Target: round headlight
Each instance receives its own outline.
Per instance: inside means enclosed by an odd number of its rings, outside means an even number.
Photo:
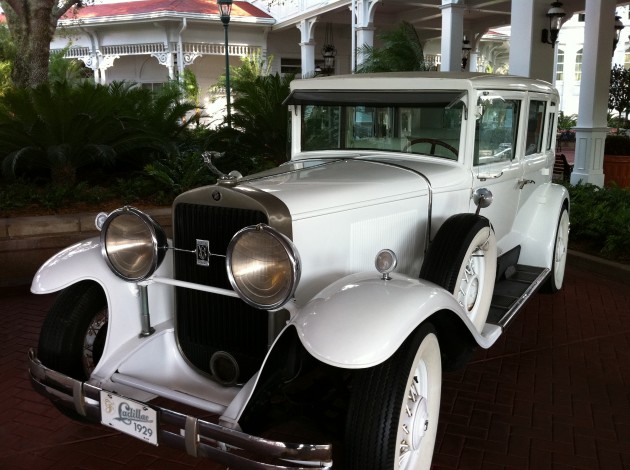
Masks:
[[[228,247],[226,260],[228,276],[233,288],[245,302],[257,308],[264,309],[271,309],[278,308],[287,302],[293,295],[299,281],[300,271],[299,257],[294,245],[288,238],[267,225],[260,224],[256,226],[246,227],[234,235]]]
[[[128,281],[138,281],[146,279],[152,275],[159,266],[163,259],[167,248],[167,238],[162,228],[148,215],[132,207],[124,207],[111,212],[103,224],[101,234],[101,249],[105,260],[115,274]]]

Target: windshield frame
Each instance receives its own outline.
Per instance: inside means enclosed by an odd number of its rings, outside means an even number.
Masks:
[[[423,155],[461,162],[466,126],[468,93],[464,90],[446,90],[396,91],[390,92],[361,90],[357,91],[347,90],[297,90],[290,95],[286,103],[300,106],[299,125],[293,129],[300,134],[300,152],[345,151],[373,151]]]

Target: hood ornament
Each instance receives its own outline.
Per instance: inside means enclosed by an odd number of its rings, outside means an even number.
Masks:
[[[206,166],[213,174],[217,176],[217,183],[221,185],[232,186],[236,185],[238,181],[243,177],[241,173],[237,171],[232,171],[228,174],[223,173],[215,166],[213,162],[213,158],[216,159],[223,157],[225,154],[225,152],[208,151],[204,151],[202,154],[203,161]]]

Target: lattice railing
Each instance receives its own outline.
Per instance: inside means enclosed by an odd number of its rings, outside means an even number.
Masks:
[[[183,43],[183,53],[196,53],[204,55],[225,55],[225,48],[224,44],[196,43]],[[228,48],[229,55],[238,56],[244,56],[251,55],[255,52],[260,52],[260,46],[235,45],[231,44]],[[174,42],[171,46],[172,50],[177,50],[177,46]]]
[[[169,52],[165,43],[144,43],[142,44],[132,44],[103,46],[99,51],[104,55],[116,55],[120,56],[129,55],[144,55]],[[183,53],[188,54],[213,55],[225,55],[225,48],[224,44],[201,43],[183,43]],[[229,45],[228,50],[229,54],[235,56],[247,56],[260,51],[260,46],[234,45]],[[77,58],[89,56],[92,50],[88,47],[71,47],[67,51],[64,57],[69,58]],[[170,51],[177,52],[177,43],[170,43]],[[62,49],[55,49],[50,52],[60,52]]]

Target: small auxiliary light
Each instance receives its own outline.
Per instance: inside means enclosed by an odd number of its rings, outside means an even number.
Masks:
[[[378,272],[382,274],[382,280],[391,280],[391,276],[389,275],[395,268],[397,264],[397,258],[395,254],[392,250],[388,249],[384,249],[379,251],[376,257],[375,262],[375,266]]]

